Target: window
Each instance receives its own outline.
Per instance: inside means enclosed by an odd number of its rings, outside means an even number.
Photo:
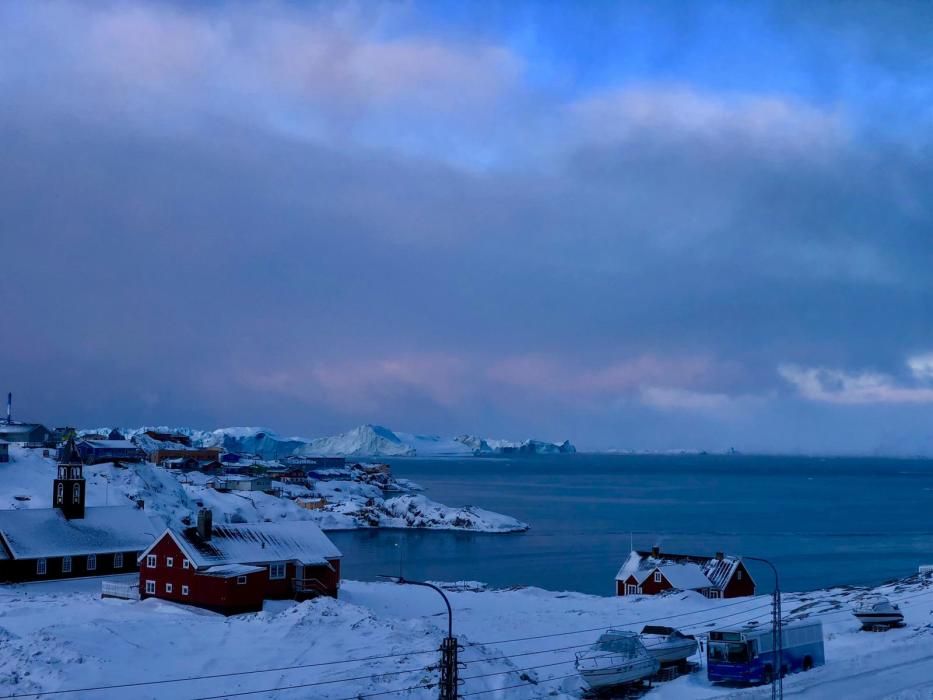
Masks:
[[[62,573],[70,573],[72,570],[72,559],[69,555],[62,558]]]
[[[736,573],[736,579],[740,581],[742,580],[742,573],[744,573],[740,570],[739,569]]]
[[[182,591],[181,589],[182,595],[188,596],[189,594],[189,586],[187,585],[182,585]]]
[[[166,560],[166,566],[170,568],[173,567],[174,558],[172,557],[168,557],[167,555]]]
[[[627,595],[631,595],[636,594],[637,585],[633,584],[626,584],[625,587],[625,594]]]
[[[285,578],[286,567],[285,563],[274,563],[269,565],[269,578],[273,580],[279,580]]]
[[[123,568],[124,562],[123,557],[123,553],[114,553],[113,565],[115,569]]]
[[[92,554],[87,556],[87,571],[92,571],[96,570],[96,554]]]
[[[654,573],[654,577],[653,579],[655,583],[661,583],[662,581],[662,575],[660,571],[655,571]]]
[[[146,594],[154,595],[156,591],[156,585],[154,580],[147,580],[145,584],[145,590]]]
[[[238,585],[242,585],[247,583],[247,577],[245,576],[238,576],[237,579],[237,583]]]
[[[56,494],[56,498],[57,504],[62,504],[63,502],[64,484],[60,482],[57,485]]]
[[[172,593],[173,591],[173,584],[167,582],[165,585],[165,592],[168,593]]]
[[[189,569],[190,567],[190,561],[186,559],[184,559],[183,562],[183,568],[185,569]]]
[[[45,558],[37,559],[36,571],[37,575],[45,575],[47,571],[47,562]]]
[[[147,565],[146,563],[147,568],[156,568],[157,564],[157,557],[154,555],[147,555]]]
[[[722,596],[721,595],[720,591],[717,589],[710,589],[708,592],[708,598],[713,599],[718,599]]]
[[[79,483],[75,483],[73,487],[73,503],[78,504],[80,501],[80,495],[81,489]]]

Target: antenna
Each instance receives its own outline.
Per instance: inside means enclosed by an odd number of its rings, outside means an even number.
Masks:
[[[12,424],[12,392],[8,392],[7,413],[7,418],[6,420],[7,424]]]

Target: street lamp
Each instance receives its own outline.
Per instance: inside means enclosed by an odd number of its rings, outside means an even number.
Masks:
[[[772,672],[771,685],[772,690],[771,694],[772,700],[783,700],[783,644],[781,598],[778,571],[774,564],[769,560],[758,557],[747,556],[742,559],[763,563],[770,567],[774,576],[774,584],[772,614],[772,648],[777,657],[777,669]]]
[[[401,585],[414,585],[429,588],[437,592],[444,600],[448,615],[448,633],[441,646],[440,686],[439,700],[457,700],[459,683],[458,676],[458,643],[452,632],[452,609],[449,600],[443,590],[436,585],[426,582],[406,579],[402,576],[393,576],[380,574],[379,578],[385,579]]]

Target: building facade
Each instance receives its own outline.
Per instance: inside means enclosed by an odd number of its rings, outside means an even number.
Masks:
[[[633,551],[620,569],[615,580],[616,595],[654,595],[670,590],[694,590],[710,598],[730,598],[755,595],[756,585],[745,564],[740,557],[725,556],[721,551],[710,557],[691,555],[663,553],[656,547],[649,551]]]

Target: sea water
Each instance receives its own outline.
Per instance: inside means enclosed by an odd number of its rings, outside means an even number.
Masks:
[[[630,550],[660,546],[663,551],[711,556],[716,552],[769,558],[778,567],[783,590],[807,590],[843,584],[870,585],[916,573],[919,564],[933,563],[933,460],[903,460],[868,458],[817,458],[731,455],[576,455],[511,458],[389,459],[394,474],[420,482],[429,498],[451,506],[473,505],[514,516],[532,526],[525,534],[494,534],[416,530],[368,530],[330,533],[345,555],[342,572],[345,578],[368,580],[384,574],[443,581],[476,580],[498,587],[525,585],[612,595],[615,575]],[[750,565],[761,592],[772,590],[771,573],[760,566]]]

